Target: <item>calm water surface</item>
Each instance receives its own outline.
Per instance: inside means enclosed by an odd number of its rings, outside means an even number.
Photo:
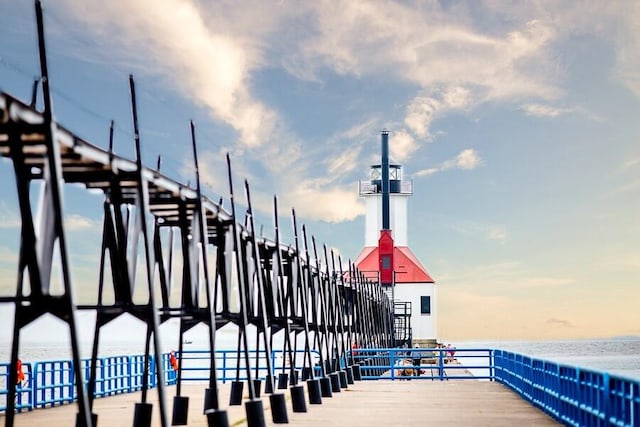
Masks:
[[[564,364],[602,371],[630,378],[640,379],[640,337],[630,337],[627,338],[552,341],[495,341],[467,342],[456,344],[458,348],[488,347],[502,349]]]

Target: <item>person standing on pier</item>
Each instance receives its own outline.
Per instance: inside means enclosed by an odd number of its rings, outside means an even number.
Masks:
[[[420,350],[416,350],[419,348],[419,344],[415,343],[414,349],[411,356],[413,361],[414,369],[414,375],[416,376],[420,376],[420,367],[421,363],[422,353]]]
[[[454,357],[456,348],[451,345],[452,344],[447,344],[447,348],[446,346],[448,357],[448,362],[450,363],[454,361]]]

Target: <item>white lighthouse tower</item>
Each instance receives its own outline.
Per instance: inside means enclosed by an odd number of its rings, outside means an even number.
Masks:
[[[379,279],[389,296],[396,304],[396,314],[399,307],[410,307],[410,322],[412,333],[410,340],[421,345],[431,345],[437,341],[436,326],[436,291],[435,282],[408,246],[407,207],[408,199],[413,193],[412,181],[404,179],[401,165],[389,162],[388,153],[388,131],[383,130],[381,134],[382,140],[382,162],[371,166],[369,180],[359,181],[359,195],[365,198],[366,206],[365,245],[355,262],[356,267],[367,276],[375,280]],[[385,267],[391,259],[392,271],[386,272]],[[385,276],[393,278],[384,280]]]

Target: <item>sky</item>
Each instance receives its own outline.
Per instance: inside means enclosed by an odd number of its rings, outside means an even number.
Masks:
[[[389,129],[391,161],[402,164],[406,178],[413,181],[414,194],[409,201],[409,245],[437,283],[438,335],[443,341],[589,338],[640,335],[640,87],[640,5],[637,1],[313,1],[234,1],[156,0],[93,2],[74,0],[43,1],[54,114],[59,123],[95,145],[107,148],[109,120],[115,120],[115,152],[134,158],[128,76],[135,75],[144,163],[153,167],[161,155],[163,172],[176,180],[195,182],[188,120],[195,121],[204,191],[212,200],[228,197],[224,156],[230,153],[234,176],[248,179],[263,234],[273,233],[272,196],[277,193],[282,224],[289,224],[291,206],[313,235],[347,260],[356,258],[364,243],[364,200],[358,197],[358,180],[367,179],[370,165],[379,161],[381,129]],[[34,12],[32,3],[0,0],[0,90],[28,101],[33,80],[39,75]],[[73,278],[79,302],[92,295],[98,267],[102,197],[68,185],[63,194]],[[3,159],[0,168],[0,294],[15,294],[20,219],[11,164]],[[290,230],[283,230],[283,241],[292,242]],[[0,316],[12,317],[5,305]]]

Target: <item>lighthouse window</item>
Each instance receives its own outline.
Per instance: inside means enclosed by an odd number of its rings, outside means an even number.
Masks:
[[[430,296],[421,296],[421,314],[429,314],[431,313],[430,302]]]
[[[391,269],[391,257],[388,255],[383,255],[382,258],[382,269],[385,270]]]

